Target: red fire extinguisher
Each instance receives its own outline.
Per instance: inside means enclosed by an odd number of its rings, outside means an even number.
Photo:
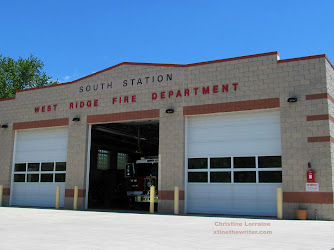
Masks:
[[[311,168],[310,170],[311,165],[312,164],[308,163],[309,170],[307,172],[307,182],[315,182],[315,173]]]

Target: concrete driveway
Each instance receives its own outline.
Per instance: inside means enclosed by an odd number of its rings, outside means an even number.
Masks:
[[[61,210],[5,207],[0,207],[0,249],[142,249],[269,249],[334,249],[334,222],[328,221],[307,221],[260,219],[199,216],[180,216],[106,212]]]

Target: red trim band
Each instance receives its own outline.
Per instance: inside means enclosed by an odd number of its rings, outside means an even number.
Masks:
[[[327,114],[322,114],[324,115],[311,115],[306,117],[306,120],[309,121],[313,121],[326,120],[333,119],[333,117],[331,117],[331,116]]]
[[[3,195],[8,195],[9,197],[10,193],[10,188],[3,188]]]
[[[271,98],[269,99],[264,99],[244,101],[232,102],[225,103],[211,104],[191,106],[184,107],[183,110],[184,115],[194,115],[214,113],[223,112],[232,112],[237,111],[254,110],[263,109],[276,108],[280,107],[280,103],[279,98]]]
[[[115,113],[109,114],[93,115],[87,116],[87,123],[102,123],[118,121],[134,120],[145,119],[150,119],[159,118],[160,116],[160,111],[159,109],[155,109],[153,110],[136,111],[130,112]]]
[[[174,190],[159,190],[158,193],[159,200],[174,200]],[[184,191],[180,190],[179,193],[179,200],[184,200]]]
[[[311,100],[322,99],[326,99],[327,97],[327,93],[317,93],[319,94],[314,94],[306,95],[306,100]]]
[[[65,197],[74,197],[74,189],[65,189]],[[79,189],[78,192],[78,197],[85,197],[86,193],[86,189]]]
[[[334,117],[330,116],[332,115],[326,114],[322,114],[324,115],[311,115],[306,117],[306,120],[309,121],[315,121],[324,120],[328,120],[334,123]]]
[[[334,138],[330,136],[321,136],[317,137],[308,137],[308,143],[321,142],[330,142],[334,143]]]
[[[25,129],[40,128],[47,127],[66,126],[69,124],[69,119],[67,118],[60,118],[62,119],[44,120],[34,121],[26,122],[14,123],[13,126],[13,130]]]
[[[334,193],[332,192],[283,192],[283,202],[288,203],[309,203],[328,204],[334,204],[333,199]]]
[[[289,59],[279,60],[278,63],[282,63],[295,61],[306,60],[312,59],[323,58],[327,58],[325,54],[322,54],[318,55],[304,57],[292,58]]]
[[[14,97],[10,97],[8,98],[0,99],[0,103],[2,101],[13,100],[16,98]]]

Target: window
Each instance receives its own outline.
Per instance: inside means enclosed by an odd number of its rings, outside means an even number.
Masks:
[[[27,174],[27,182],[39,182],[39,174]]]
[[[228,158],[211,158],[210,161],[210,168],[231,168],[231,157],[226,157]]]
[[[128,158],[128,154],[122,153],[118,153],[117,158],[117,169],[125,169],[126,163],[127,165]]]
[[[256,183],[256,172],[254,171],[237,171],[239,172],[234,172],[234,182],[237,183]]]
[[[66,162],[44,162],[40,163],[19,163],[15,164],[14,169],[14,182],[65,182],[66,174]]]
[[[256,166],[256,164],[255,157],[235,157],[234,160],[234,168],[255,168]]]
[[[188,169],[207,169],[208,167],[208,159],[206,158],[191,158],[189,159],[188,160]]]
[[[189,172],[188,175],[188,182],[208,182],[208,173],[206,172]]]
[[[51,163],[42,163],[41,166],[41,171],[53,171],[54,169],[54,164],[53,162]]]
[[[14,174],[14,182],[25,182],[25,174]]]
[[[55,182],[65,182],[65,174],[55,174]]]
[[[102,170],[106,170],[110,169],[110,152],[106,150],[99,149],[97,157],[98,157],[97,162],[97,169]]]
[[[259,168],[280,168],[282,167],[281,158],[280,156],[267,156],[263,157],[258,157],[258,164]]]
[[[259,171],[259,182],[262,183],[282,183],[282,171]]]
[[[56,171],[66,171],[66,162],[57,162],[56,165]]]
[[[188,158],[188,182],[217,183],[282,183],[282,169],[281,156],[247,156],[243,157],[224,157],[202,158]]]
[[[231,181],[231,172],[210,172],[210,182],[225,182],[230,183]]]
[[[22,164],[15,164],[15,166],[14,171],[18,172],[21,171],[25,172],[26,170],[26,164],[24,163]]]
[[[39,169],[40,163],[28,163],[28,171],[39,171]]]
[[[53,182],[53,174],[41,174],[41,182]]]

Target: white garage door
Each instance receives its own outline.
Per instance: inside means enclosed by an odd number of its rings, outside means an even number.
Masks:
[[[237,112],[211,115],[191,116],[187,118],[186,129],[186,181],[187,185],[186,198],[186,208],[188,213],[201,213],[247,215],[275,216],[277,213],[276,188],[282,186],[281,146],[280,121],[279,110]]]
[[[56,199],[56,188],[59,184],[61,188],[60,207],[64,206],[66,170],[68,135],[68,129],[64,127],[49,128],[25,130],[17,131],[16,136],[14,159],[14,163],[11,200],[11,205],[28,206],[54,207]]]

